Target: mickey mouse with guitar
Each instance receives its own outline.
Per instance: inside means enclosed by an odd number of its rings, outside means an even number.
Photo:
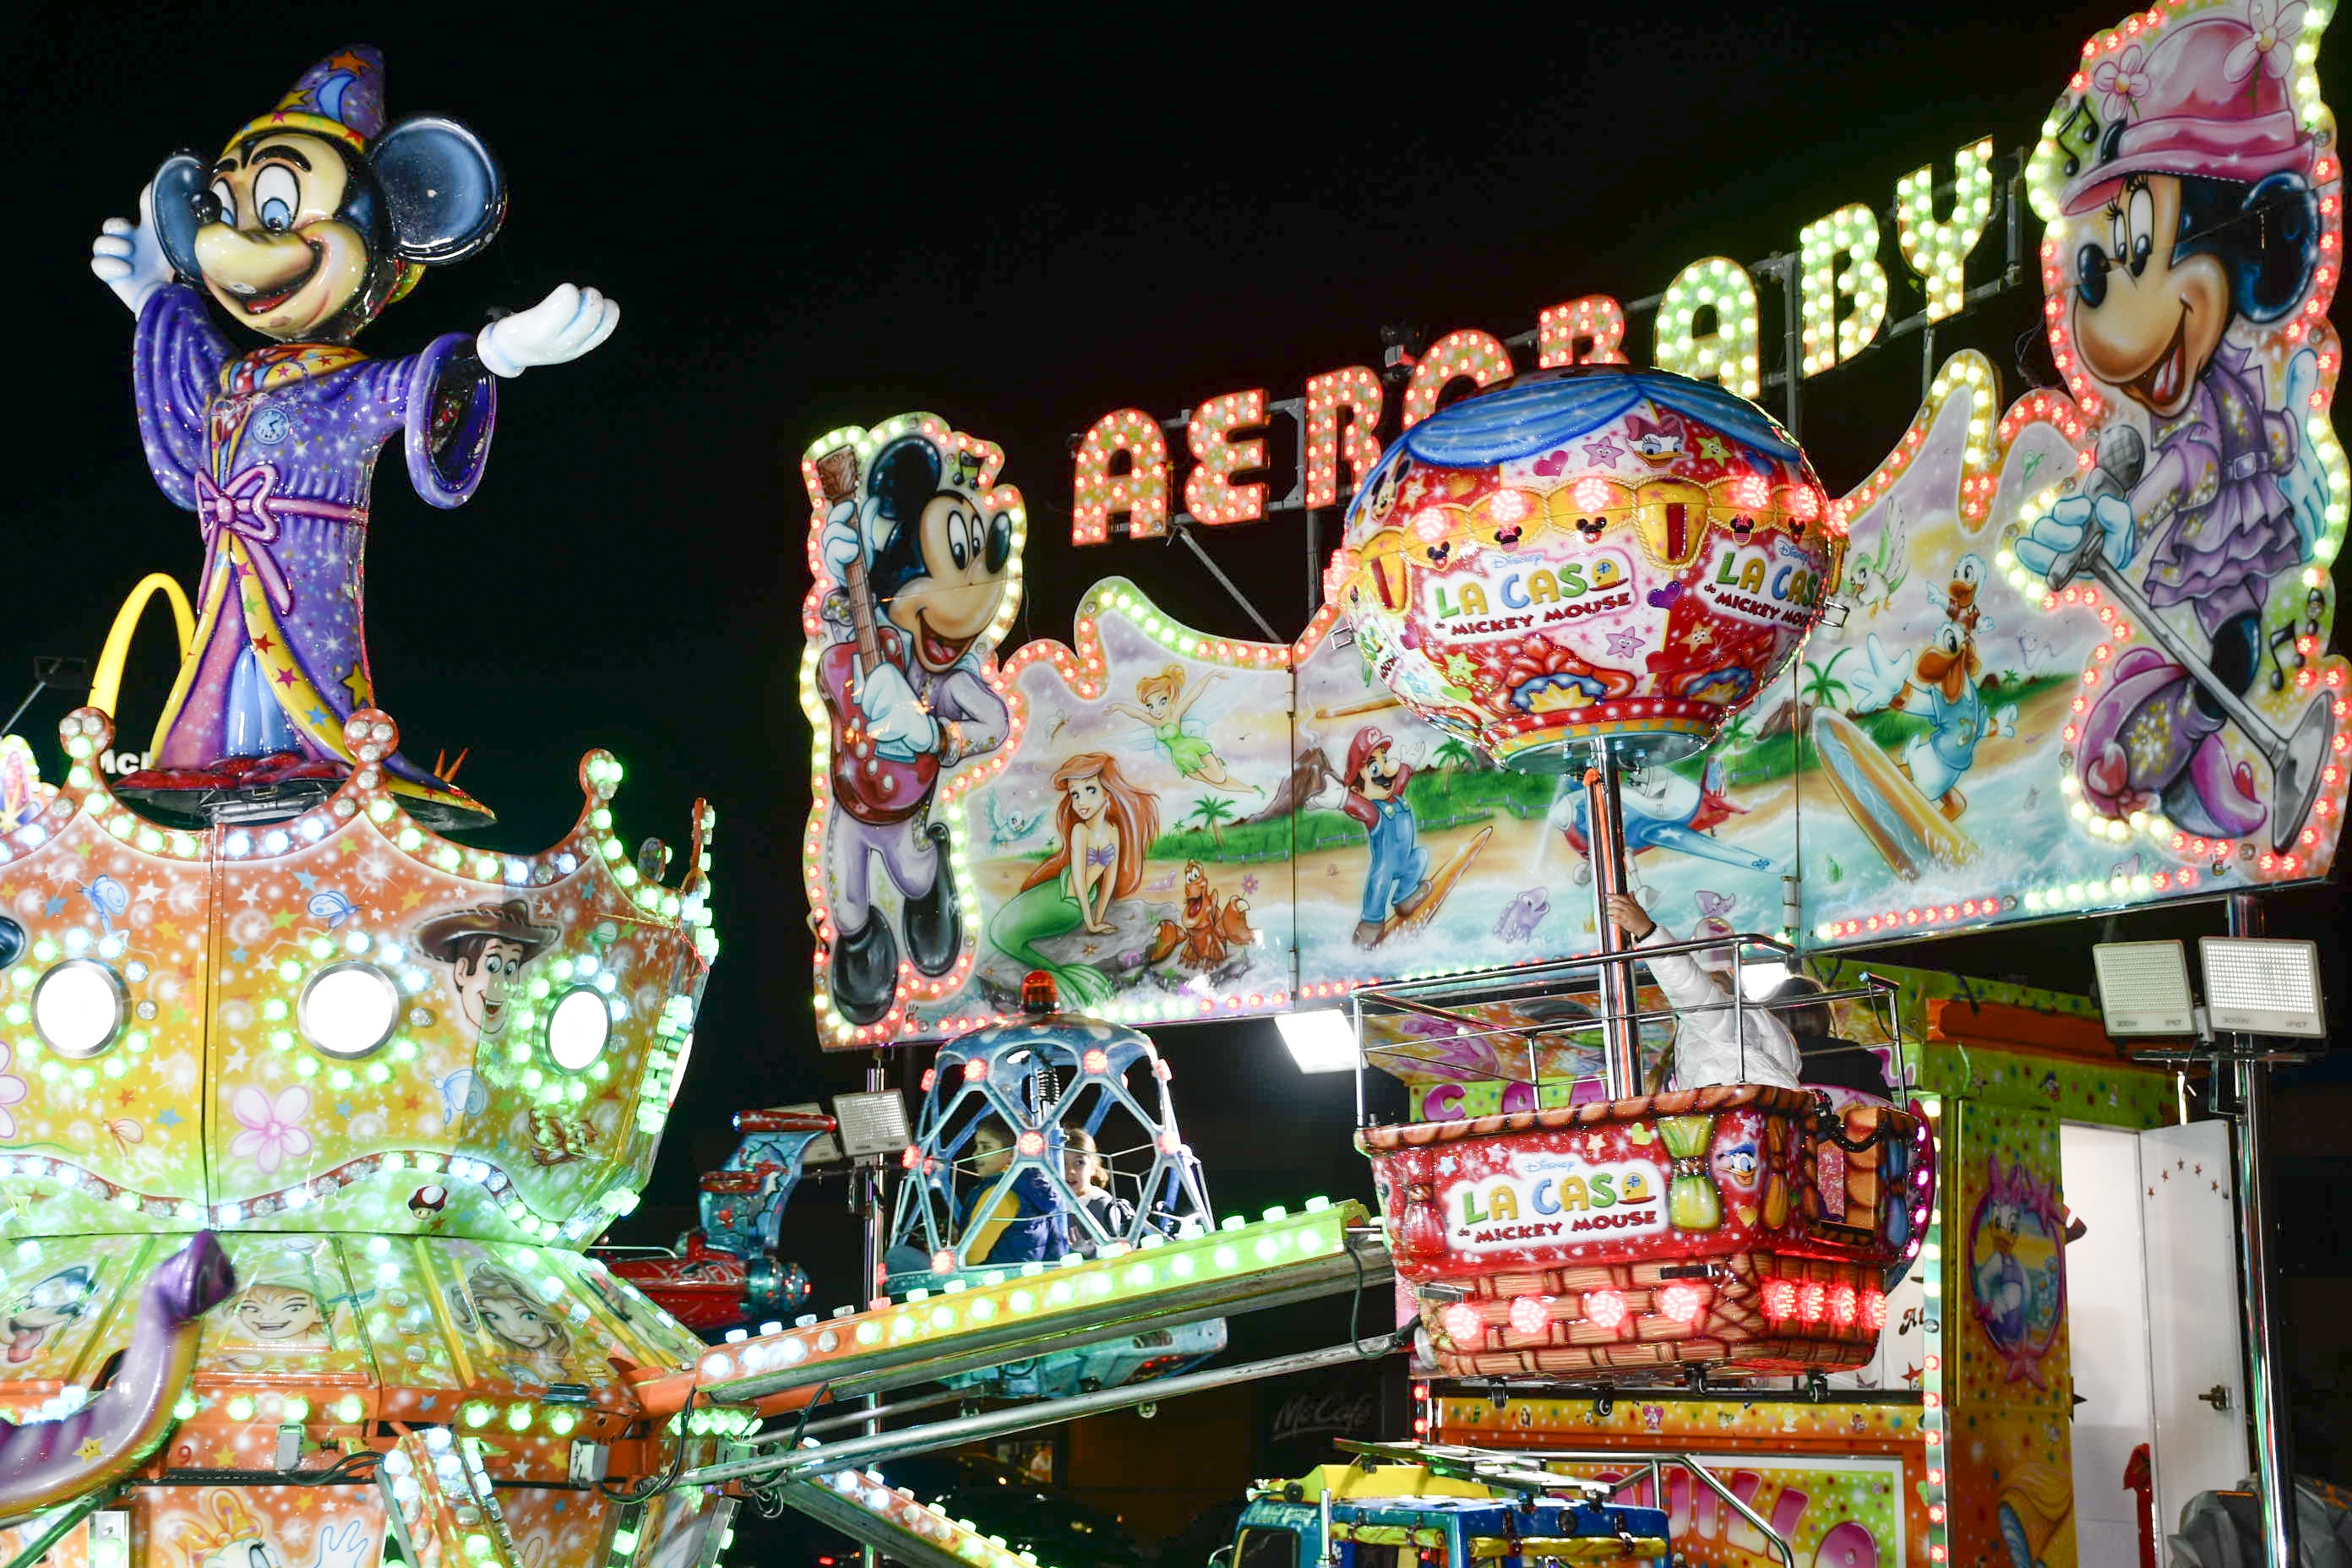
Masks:
[[[833,929],[827,980],[833,1004],[853,1025],[874,1024],[887,1016],[896,994],[901,943],[873,908],[873,860],[899,895],[903,953],[918,973],[934,978],[951,973],[963,951],[962,921],[947,856],[950,828],[929,814],[940,772],[1000,748],[1011,731],[1010,709],[984,669],[1015,577],[1013,505],[989,492],[994,450],[967,440],[909,433],[882,444],[860,477],[854,450],[843,447],[815,460],[827,507],[817,552],[835,587],[824,599],[824,622],[840,638],[816,655],[817,687],[831,723],[829,779],[835,809],[827,814],[825,869]]]

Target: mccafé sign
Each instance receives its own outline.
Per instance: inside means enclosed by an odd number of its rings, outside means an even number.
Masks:
[[[1172,421],[1130,406],[1105,414],[1076,443],[1072,537],[1076,545],[1164,535],[1172,518],[1219,526],[1259,521],[1274,510],[1331,508],[1354,492],[1393,434],[1430,416],[1457,381],[1485,386],[1527,369],[1627,362],[1628,308],[1613,297],[1592,293],[1542,309],[1534,330],[1511,341],[1534,351],[1533,364],[1515,363],[1511,343],[1474,327],[1446,332],[1416,357],[1395,352],[1411,374],[1394,399],[1374,368],[1353,364],[1307,377],[1301,396],[1270,402],[1264,387],[1217,394]],[[1772,270],[1792,293],[1802,328],[1795,374],[1810,378],[1854,358],[1879,342],[1887,328],[1890,289],[1879,216],[1865,205],[1851,203],[1801,228],[1794,255]],[[1650,363],[1755,399],[1764,387],[1758,282],[1748,268],[1718,255],[1685,265],[1655,300]],[[1958,151],[1940,188],[1931,163],[1897,181],[1893,226],[1901,264],[1924,285],[1927,324],[1958,313],[1968,301],[1966,266],[1990,224],[1996,204],[1992,142],[1988,137]],[[1297,432],[1289,493],[1269,499],[1273,417],[1285,415]],[[1171,454],[1169,436],[1182,429],[1185,458]]]

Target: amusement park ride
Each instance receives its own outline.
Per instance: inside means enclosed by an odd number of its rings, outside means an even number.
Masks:
[[[2170,1067],[2123,1053],[2084,999],[1917,971],[1863,970],[1841,950],[1889,935],[2224,891],[2325,873],[2345,804],[2344,665],[2324,647],[2347,483],[2330,425],[2341,178],[2308,57],[2227,6],[2186,0],[2103,34],[2000,199],[2041,211],[2056,391],[1999,410],[1981,360],[1956,358],[1888,463],[1845,497],[1828,492],[1794,437],[1797,379],[1879,331],[1885,293],[1831,267],[1828,307],[1792,290],[1785,426],[1758,407],[1753,284],[1718,258],[1668,291],[1658,371],[1624,363],[1622,310],[1591,300],[1519,372],[1501,341],[1459,332],[1422,356],[1384,447],[1379,376],[1360,367],[1310,383],[1303,482],[1348,520],[1310,629],[1291,646],[1196,635],[1117,582],[1088,596],[1076,640],[994,656],[1018,605],[1026,514],[994,445],[919,413],[812,444],[803,696],[818,748],[806,850],[820,1035],[841,1048],[925,1044],[890,1209],[868,1164],[868,1269],[851,1306],[815,1314],[783,1218],[835,1116],[754,1109],[675,1250],[599,1248],[651,1171],[714,959],[707,806],[681,861],[613,827],[621,764],[592,752],[575,829],[532,856],[458,843],[491,816],[444,774],[411,763],[370,684],[358,586],[373,461],[388,441],[427,502],[464,504],[487,458],[499,381],[593,351],[617,312],[587,289],[384,362],[350,340],[422,275],[488,244],[506,207],[497,163],[452,121],[387,121],[374,50],[330,55],[209,163],[175,156],[94,246],[93,269],[135,314],[140,427],[158,485],[198,518],[205,555],[193,606],[167,579],[184,656],[146,769],[109,783],[124,631],[61,731],[61,780],[0,749],[0,1200],[7,1204],[0,1564],[89,1568],[713,1568],[741,1501],[793,1508],[920,1568],[1030,1561],[887,1484],[874,1463],[1216,1386],[1407,1352],[1415,1365],[1412,1435],[1251,1495],[1231,1566],[1593,1562],[2104,1563],[2111,1438],[2070,1403],[2122,1386],[2170,1420],[2187,1380],[2240,1394],[2235,1327],[2187,1283],[2231,1258],[2231,1203],[2258,1200],[2261,1069],[2237,1050],[2245,1135],[2185,1119]],[[1376,1198],[1217,1218],[1147,1024],[1251,1014],[1342,1034]],[[2229,306],[2200,359],[2117,384],[2115,300],[2142,284],[2158,221]],[[1079,531],[1170,527],[1166,439],[1150,416],[1121,410],[1080,447]],[[1237,1314],[1391,1288],[1397,1328],[1275,1361],[1208,1368]],[[1256,393],[1192,416],[1193,519],[1259,515]],[[1627,937],[1638,855],[1769,884],[1769,932],[1725,919],[1744,894],[1700,890],[1697,935]],[[1905,558],[1904,500],[1937,489],[1958,544],[1916,653],[1885,652],[1908,622],[1871,594]],[[1997,709],[1976,651],[1987,612],[2042,615],[2081,673]],[[1815,663],[1778,717],[1789,799],[1734,805],[1719,754],[1828,640],[1864,667],[1851,685]],[[1926,174],[1906,184],[1905,252],[1936,260],[1928,321],[1967,303],[1947,229],[1990,213],[1983,158],[1943,225]],[[2153,1458],[2159,1506],[2242,1473],[2243,1437],[2169,1426]],[[1255,795],[1269,877],[1226,879],[1223,803],[1163,833],[1160,796]],[[1982,841],[1984,810],[2048,724],[2064,736],[2049,794],[2016,792],[2019,848]],[[2280,1497],[2258,1260],[2247,1268],[2257,1468]],[[1796,1009],[1884,1066],[1853,1089],[1795,1053]],[[1211,727],[1221,712],[1276,714],[1272,767]],[[1864,264],[1878,230],[1858,207],[1807,243]],[[2070,1325],[2145,1320],[2138,1362]],[[1367,1067],[1406,1086],[1405,1121],[1370,1115]],[[1335,754],[1307,726],[1374,714]],[[2200,542],[2223,501],[2242,549]],[[2228,196],[2227,244],[2189,226]],[[1810,964],[1811,993],[1749,984]]]

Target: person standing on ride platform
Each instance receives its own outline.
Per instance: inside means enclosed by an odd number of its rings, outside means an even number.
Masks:
[[[965,1252],[965,1267],[1055,1261],[1069,1252],[1067,1207],[1051,1183],[1037,1169],[1024,1169],[1000,1194],[997,1182],[1013,1163],[1013,1141],[1003,1123],[992,1119],[982,1123],[973,1133],[969,1167],[974,1182],[960,1200],[959,1228],[971,1242]],[[992,1193],[999,1194],[984,1213],[979,1211]]]
[[[1689,1089],[1716,1084],[1748,1083],[1800,1088],[1801,1054],[1790,1030],[1778,1015],[1759,1005],[1733,1010],[1729,986],[1733,965],[1730,948],[1707,949],[1696,958],[1685,953],[1659,954],[1644,961],[1677,1016],[1672,1088]],[[1607,895],[1607,915],[1631,942],[1642,948],[1675,945],[1679,939],[1659,923],[1632,896],[1619,893]]]

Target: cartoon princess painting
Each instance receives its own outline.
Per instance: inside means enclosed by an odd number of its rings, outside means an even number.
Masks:
[[[1059,848],[1028,875],[1019,893],[998,910],[989,924],[989,937],[995,948],[1023,965],[1053,973],[1065,1004],[1078,1007],[1100,1004],[1112,994],[1112,981],[1093,964],[1057,962],[1038,944],[1081,931],[1100,937],[1116,933],[1109,915],[1114,901],[1133,896],[1141,883],[1145,857],[1160,828],[1157,795],[1127,781],[1115,758],[1105,752],[1080,752],[1066,760],[1053,775]]]
[[[1138,705],[1110,703],[1109,711],[1131,718],[1143,726],[1181,778],[1234,794],[1252,791],[1264,795],[1264,787],[1233,778],[1225,763],[1189,714],[1213,684],[1226,678],[1223,670],[1212,671],[1187,690],[1187,673],[1181,665],[1171,662],[1157,675],[1144,677],[1137,684]]]
[[[549,1382],[565,1377],[572,1342],[569,1327],[518,1275],[494,1264],[482,1263],[468,1270],[465,1289],[448,1301],[452,1317],[464,1328],[483,1332],[497,1345],[514,1353],[521,1364],[516,1370]]]
[[[2220,7],[2167,26],[2156,41],[2100,61],[2037,156],[2064,179],[2050,236],[2067,272],[2051,310],[2051,341],[2062,367],[2079,354],[2078,395],[2107,403],[2098,469],[2016,541],[2017,559],[2056,582],[2093,550],[2183,639],[2179,650],[2138,643],[2116,659],[2083,723],[2074,763],[2085,800],[2105,817],[2156,810],[2200,836],[2251,835],[2267,817],[2251,767],[2224,743],[2231,701],[2247,694],[2260,670],[2264,613],[2274,580],[2306,563],[2325,525],[2326,482],[2299,426],[2320,381],[2305,320],[2325,321],[2318,185],[2330,176],[2292,100],[2289,84],[2304,7],[2291,5],[2277,16]]]

